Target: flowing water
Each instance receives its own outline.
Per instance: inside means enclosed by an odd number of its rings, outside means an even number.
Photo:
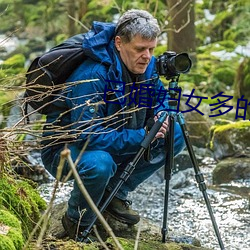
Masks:
[[[216,222],[219,228],[219,231],[226,250],[250,250],[250,202],[249,198],[250,186],[250,180],[232,182],[228,184],[213,186],[212,181],[211,174],[215,164],[211,158],[204,159],[200,168],[203,174],[207,188],[207,192]],[[178,172],[173,175],[170,181],[170,187],[168,207],[168,217],[167,224],[170,232],[179,237],[194,237],[200,240],[202,246],[216,250],[220,249],[218,242],[202,193],[199,189],[195,180],[193,167]],[[165,180],[162,177],[162,173],[158,172],[137,188],[136,192],[131,193],[129,198],[133,201],[133,208],[138,210],[141,216],[149,219],[161,229],[164,210]],[[71,181],[67,184],[60,188],[57,194],[56,203],[67,200],[69,197],[72,186]],[[50,198],[53,187],[53,182],[39,186],[41,194],[48,202]]]

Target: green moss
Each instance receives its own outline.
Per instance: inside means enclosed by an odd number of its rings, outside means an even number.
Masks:
[[[250,128],[250,122],[240,121],[241,122],[236,122],[224,125],[218,125],[214,126],[214,133],[224,132],[229,130],[236,129],[241,129]]]
[[[39,219],[41,214],[40,215],[41,210],[45,210],[46,205],[45,201],[40,197],[38,193],[31,185],[26,182],[22,180],[15,180],[8,176],[3,176],[5,177],[0,179],[0,206],[3,206],[16,216],[21,222],[23,233],[25,238],[27,238],[29,234],[33,229],[35,224]]]
[[[0,233],[0,249],[7,250],[16,250],[15,246],[12,240],[6,235],[1,235]]]
[[[0,211],[0,224],[6,226],[11,227],[8,229],[8,233],[5,235],[0,235],[0,249],[21,249],[24,243],[23,237],[22,234],[21,224],[19,220],[12,214],[9,211],[2,209]]]
[[[21,230],[19,231],[15,231],[17,230],[13,228],[12,227],[7,235],[12,241],[16,249],[21,249],[24,244],[24,240],[22,235],[22,231]]]
[[[21,230],[21,225],[20,221],[15,217],[17,216],[15,216],[6,210],[2,209],[0,211],[0,221],[4,224],[11,227],[18,229],[16,230]]]
[[[178,243],[173,242],[163,243],[160,241],[151,240],[145,241],[140,241],[139,239],[138,249],[141,250],[153,250],[151,249],[158,250],[194,250],[203,249],[205,248],[197,247],[193,245]],[[134,249],[135,241],[132,239],[118,238],[118,239],[124,250],[132,250]],[[110,237],[106,242],[112,244],[113,246],[113,241]]]

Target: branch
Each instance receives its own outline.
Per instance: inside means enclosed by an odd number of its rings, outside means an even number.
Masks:
[[[69,149],[64,149],[61,153],[61,158],[67,159],[68,162],[71,169],[73,173],[74,178],[77,183],[80,190],[84,196],[90,207],[96,214],[98,218],[104,227],[105,229],[113,239],[115,243],[119,250],[123,250],[123,248],[120,244],[113,232],[111,228],[106,221],[96,206],[85,187],[76,169],[73,161],[71,157],[71,154]]]

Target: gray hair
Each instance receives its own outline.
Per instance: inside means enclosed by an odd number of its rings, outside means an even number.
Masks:
[[[132,9],[124,13],[119,19],[116,28],[116,36],[120,36],[123,40],[123,41],[127,43],[131,41],[134,36],[138,34],[139,35],[143,38],[149,40],[151,40],[156,39],[160,32],[160,29],[157,20],[148,12],[144,10],[136,10]]]

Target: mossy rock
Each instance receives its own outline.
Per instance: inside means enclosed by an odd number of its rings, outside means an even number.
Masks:
[[[250,145],[250,140],[249,142],[250,134],[250,121],[241,121],[239,122],[234,122],[224,125],[216,125],[211,127],[210,134],[210,141],[209,148],[213,151],[215,159],[220,160],[227,157],[238,156],[245,156],[250,157],[250,151],[249,153]]]
[[[25,180],[18,180],[4,174],[0,176],[0,207],[3,207],[9,211],[14,215],[21,221],[21,225],[24,238],[26,239],[31,231],[32,231],[35,225],[38,221],[41,215],[41,211],[45,210],[46,206],[46,202],[42,199],[34,187],[29,183]]]
[[[17,250],[21,249],[24,243],[23,235],[22,234],[21,224],[17,217],[12,214],[8,211],[3,209],[0,209],[0,249],[9,250]]]

